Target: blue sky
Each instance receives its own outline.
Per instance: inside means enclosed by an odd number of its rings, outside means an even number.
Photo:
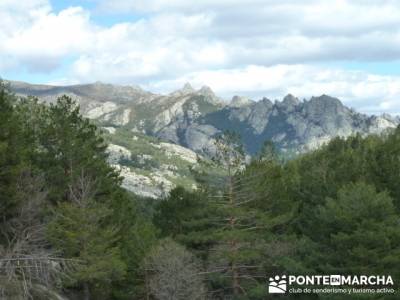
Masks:
[[[323,93],[338,97],[350,106],[367,113],[400,113],[400,6],[396,0],[371,1],[367,0],[246,0],[200,0],[195,2],[184,0],[69,0],[27,0],[23,1],[1,0],[0,5],[0,77],[28,82],[65,85],[100,81],[118,84],[134,84],[155,92],[166,93],[178,88],[187,82],[198,88],[208,84],[220,97],[229,98],[236,94],[250,97],[256,100],[264,96],[274,99],[281,98],[289,92],[303,99]]]
[[[98,4],[101,2],[94,0],[62,0],[54,1],[50,1],[50,2],[54,12],[58,13],[70,7],[77,6],[84,8],[86,10],[91,12],[91,20],[96,24],[107,27],[120,23],[129,22],[134,22],[147,16],[144,14],[129,12],[126,13],[122,11],[109,11],[103,8]]]

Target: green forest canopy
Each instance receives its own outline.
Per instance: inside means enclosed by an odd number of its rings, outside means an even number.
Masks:
[[[240,144],[233,134],[225,134],[218,139],[220,152],[211,163],[227,170],[225,177],[204,180],[209,174],[198,174],[199,188],[194,193],[177,186],[165,200],[140,199],[121,188],[119,174],[107,164],[106,145],[98,128],[80,115],[78,106],[67,96],[60,97],[55,104],[43,105],[33,98],[18,99],[2,84],[0,88],[0,258],[4,267],[0,271],[0,294],[11,299],[16,297],[42,299],[58,294],[93,299],[167,299],[188,299],[189,290],[195,299],[225,299],[267,299],[267,276],[278,274],[381,274],[393,276],[397,291],[400,271],[400,128],[381,136],[337,138],[324,147],[286,162],[279,161],[270,144],[248,164],[244,166]],[[34,273],[20,265],[27,261],[41,272]],[[342,299],[338,295],[314,295],[316,299]],[[384,299],[398,299],[397,295],[386,295]],[[187,279],[193,274],[195,280],[181,280],[182,274]],[[191,284],[191,289],[185,289],[184,283]]]

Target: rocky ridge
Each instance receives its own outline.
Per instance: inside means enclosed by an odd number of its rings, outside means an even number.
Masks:
[[[399,118],[385,114],[378,116],[371,116],[359,113],[343,105],[339,99],[326,95],[301,100],[290,94],[279,101],[272,101],[266,98],[256,101],[235,95],[230,102],[223,101],[208,87],[203,87],[197,90],[187,84],[181,89],[166,95],[157,94],[145,91],[135,86],[121,86],[101,83],[67,86],[34,85],[18,82],[9,82],[13,91],[21,96],[33,95],[46,102],[52,102],[59,96],[65,94],[70,96],[80,104],[82,113],[103,128],[110,142],[110,163],[120,170],[125,179],[124,183],[127,188],[141,195],[155,198],[164,196],[174,185],[182,183],[177,178],[183,180],[188,187],[194,184],[186,170],[170,170],[165,165],[177,166],[184,168],[196,165],[196,155],[206,155],[213,151],[213,138],[224,130],[233,130],[240,134],[247,152],[252,155],[260,149],[265,140],[272,140],[279,150],[288,155],[294,155],[317,148],[337,136],[345,137],[356,133],[367,134],[379,134],[386,130],[396,127],[400,122]],[[140,163],[153,167],[145,169]]]

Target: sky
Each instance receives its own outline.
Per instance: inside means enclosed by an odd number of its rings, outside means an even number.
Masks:
[[[325,94],[337,97],[347,105],[364,113],[375,114],[385,113],[400,114],[400,0],[227,0],[69,0],[0,0],[0,78],[45,84],[66,85],[99,81],[124,85],[137,85],[154,92],[167,93],[177,89],[189,82],[196,88],[206,85],[211,87],[217,95],[228,99],[235,95],[247,96],[255,100],[262,98],[279,99],[290,93],[302,99]]]

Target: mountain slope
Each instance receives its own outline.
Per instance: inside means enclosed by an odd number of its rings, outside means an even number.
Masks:
[[[163,139],[189,148],[197,152],[212,148],[211,138],[223,130],[234,130],[240,132],[248,153],[255,153],[265,140],[271,140],[283,151],[303,152],[315,148],[337,135],[347,136],[358,132],[364,134],[379,133],[387,128],[396,127],[400,119],[386,115],[378,116],[369,116],[355,112],[342,104],[338,99],[325,95],[302,101],[289,94],[281,102],[277,101],[273,102],[266,98],[259,101],[253,101],[243,97],[235,96],[229,104],[219,99],[208,86],[195,91],[188,83],[182,89],[167,95],[154,94],[132,86],[121,86],[99,83],[61,87],[29,84],[11,81],[12,90],[21,95],[34,95],[45,101],[52,101],[59,95],[66,94],[76,99],[80,104],[84,115],[95,120],[103,126],[123,127],[133,131]]]
[[[240,133],[246,150],[250,154],[255,154],[266,140],[273,141],[279,150],[288,155],[293,155],[317,148],[336,136],[347,136],[357,133],[365,134],[380,133],[387,129],[396,127],[400,122],[399,118],[387,115],[371,116],[359,113],[343,105],[338,99],[325,95],[301,101],[292,95],[288,95],[281,101],[273,102],[266,98],[257,101],[235,96],[229,104],[217,97],[208,86],[195,91],[188,83],[181,89],[167,95],[155,94],[134,86],[121,86],[101,83],[67,86],[34,85],[20,82],[9,82],[13,91],[21,96],[33,95],[46,102],[51,102],[63,94],[69,95],[80,104],[82,113],[105,129],[107,139],[112,144],[110,150],[111,163],[120,169],[125,178],[125,187],[144,196],[157,197],[164,195],[173,187],[179,184],[194,188],[194,181],[187,169],[197,165],[195,160],[185,160],[184,156],[193,157],[197,154],[206,155],[213,152],[213,138],[224,130],[232,130]],[[167,156],[167,148],[176,154]],[[173,170],[169,166],[176,166]]]

